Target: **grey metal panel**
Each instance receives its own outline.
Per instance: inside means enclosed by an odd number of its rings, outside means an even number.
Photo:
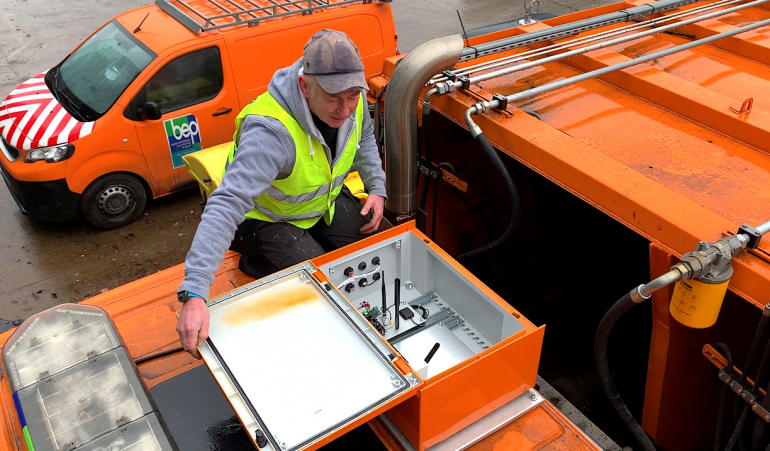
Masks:
[[[166,0],[156,0],[155,5],[168,14],[190,30],[198,35],[203,27],[198,22],[182,11],[171,4]]]
[[[655,13],[669,10],[696,2],[701,0],[663,0],[656,2],[602,15],[552,27],[544,30],[535,31],[512,37],[464,48],[460,60],[463,61],[536,43],[575,35],[581,32],[613,24],[626,22]]]
[[[412,386],[412,382],[403,376],[386,356],[365,335],[358,325],[363,321],[355,312],[342,310],[325,289],[306,270],[293,268],[268,283],[256,285],[222,302],[213,301],[210,307],[211,319],[209,342],[238,392],[255,416],[275,449],[300,449],[325,434],[338,428],[367,411],[392,399]],[[350,381],[366,381],[366,391],[360,385]],[[216,366],[206,358],[210,367]]]

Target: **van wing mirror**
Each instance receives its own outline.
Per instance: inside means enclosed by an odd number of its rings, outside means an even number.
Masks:
[[[159,120],[162,116],[161,110],[157,103],[148,101],[144,103],[142,107],[138,108],[136,111],[136,116],[139,121],[152,120]]]

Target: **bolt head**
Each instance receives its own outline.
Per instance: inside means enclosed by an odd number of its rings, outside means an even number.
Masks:
[[[535,401],[537,400],[537,395],[533,394],[532,394],[529,396],[530,400]]]

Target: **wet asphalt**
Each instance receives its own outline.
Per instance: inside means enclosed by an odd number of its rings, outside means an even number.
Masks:
[[[195,189],[150,201],[142,217],[131,225],[112,231],[103,231],[82,223],[61,225],[30,219],[22,214],[4,184],[0,184],[0,319],[22,319],[60,303],[81,301],[105,291],[183,262],[200,219],[199,194]],[[75,2],[40,0],[3,0],[0,6],[0,67],[0,98],[4,97],[20,83],[58,63],[82,40],[118,13],[145,4],[148,0],[83,0]],[[515,20],[524,15],[523,2],[507,0],[394,0],[392,4],[401,52],[408,52],[426,40],[461,32],[457,14],[458,9],[466,29]],[[541,0],[540,12],[559,15],[612,2],[598,0]]]

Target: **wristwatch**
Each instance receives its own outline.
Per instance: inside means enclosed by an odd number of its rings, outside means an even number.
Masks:
[[[201,297],[193,294],[191,295],[188,291],[184,290],[177,293],[178,299],[178,301],[184,304],[186,302],[191,298],[194,297]]]

